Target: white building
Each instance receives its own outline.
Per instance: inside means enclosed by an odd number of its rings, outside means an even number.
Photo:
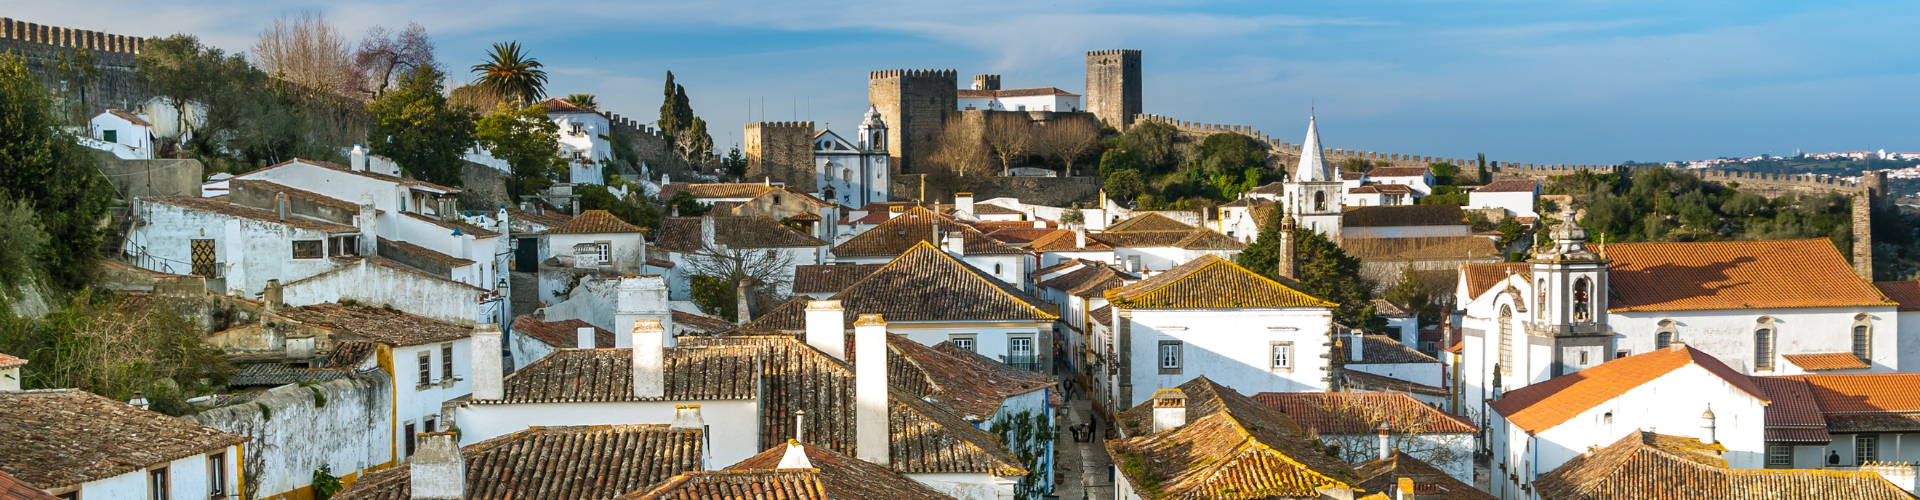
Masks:
[[[959,110],[1023,111],[1033,112],[1038,111],[1073,112],[1084,111],[1081,96],[1054,87],[1042,87],[1040,88],[1006,89],[961,89],[957,91],[957,105]]]
[[[230,295],[248,297],[261,292],[272,279],[287,282],[310,277],[335,268],[338,264],[329,257],[361,256],[363,228],[200,198],[163,198],[142,198],[136,206],[136,216],[147,223],[135,227],[127,237],[124,249],[138,267],[163,273],[199,275],[222,284],[218,287]]]
[[[1315,119],[1310,117],[1309,128],[1301,150],[1301,159],[1289,180],[1283,184],[1282,206],[1286,207],[1286,213],[1296,219],[1299,227],[1320,232],[1337,244],[1343,236],[1342,208],[1345,203],[1343,197],[1346,192],[1338,168],[1325,162]]]
[[[1344,239],[1398,238],[1454,238],[1472,235],[1472,229],[1460,207],[1452,205],[1413,205],[1409,206],[1366,206],[1349,208],[1342,213]]]
[[[887,263],[923,242],[932,244],[1002,283],[1020,284],[1033,267],[1031,254],[995,240],[974,228],[918,206],[887,214],[889,218],[832,248],[831,252],[837,262],[861,264]]]
[[[849,140],[825,128],[814,134],[814,160],[816,164],[816,188],[821,198],[846,206],[863,206],[869,203],[887,201],[891,191],[891,172],[886,147],[888,130],[877,109],[870,107],[857,131],[857,139]]]
[[[1263,498],[1310,499],[1380,497],[1354,491],[1362,476],[1344,461],[1328,455],[1325,448],[1311,443],[1312,433],[1288,414],[1242,395],[1208,376],[1200,376],[1175,387],[1157,391],[1151,399],[1120,412],[1114,425],[1123,433],[1122,438],[1103,441],[1114,466],[1114,500],[1246,498],[1254,491]]]
[[[1391,185],[1406,186],[1412,190],[1416,196],[1424,196],[1431,193],[1436,182],[1435,177],[1429,168],[1424,166],[1416,167],[1392,167],[1388,166],[1375,168],[1363,174],[1360,188],[1369,185]]]
[[[19,391],[22,378],[22,369],[28,362],[27,360],[0,353],[0,391]]]
[[[1540,215],[1535,209],[1541,189],[1538,181],[1529,179],[1507,179],[1493,182],[1469,192],[1468,208],[1477,209],[1497,208],[1504,209],[1508,217],[1536,217]]]
[[[1107,230],[1090,234],[1089,238],[1111,249],[1113,262],[1127,272],[1151,272],[1167,270],[1209,255],[1230,260],[1246,247],[1245,243],[1211,229],[1197,227],[1158,213],[1149,212],[1112,224]]]
[[[544,230],[539,237],[539,299],[556,298],[556,292],[576,281],[574,276],[590,273],[605,275],[641,274],[646,271],[646,242],[641,229],[622,220],[603,210],[588,210],[562,225]]]
[[[1400,184],[1369,184],[1346,190],[1345,206],[1356,207],[1379,206],[1407,206],[1414,205],[1418,199],[1425,195],[1411,186]]]
[[[1865,464],[1880,463],[1912,473],[1914,459],[1920,456],[1920,425],[1908,417],[1920,412],[1920,406],[1909,397],[1915,384],[1920,382],[1920,373],[1880,373],[1876,374],[1828,374],[1776,377],[1753,377],[1754,382],[1765,391],[1773,402],[1766,409],[1767,450],[1765,467],[1773,469],[1871,470]]]
[[[471,384],[475,365],[500,369],[500,328],[490,323],[471,327],[367,305],[320,304],[279,310],[276,314],[281,318],[331,332],[334,343],[331,363],[350,367],[358,371],[383,370],[391,376],[394,412],[391,416],[396,459],[403,462],[417,451],[416,434],[445,431],[451,426],[441,421],[444,402],[472,393]],[[491,349],[478,349],[477,344]]]
[[[61,498],[111,499],[202,500],[240,495],[244,470],[241,449],[248,438],[74,389],[0,391],[0,451],[0,470],[21,482]]]
[[[708,216],[700,217],[677,217],[664,219],[655,246],[668,252],[668,259],[674,264],[670,269],[669,282],[675,300],[691,300],[691,279],[702,263],[718,263],[715,259],[752,258],[760,265],[768,267],[774,271],[766,281],[778,281],[779,287],[771,291],[777,296],[791,296],[795,266],[825,263],[829,246],[828,242],[787,226],[767,216]]]
[[[546,107],[548,117],[559,129],[560,154],[569,162],[569,182],[576,184],[605,184],[604,170],[613,160],[613,150],[609,137],[613,134],[609,117],[596,110],[578,107],[560,98],[550,98],[538,104]]]
[[[81,143],[87,146],[112,152],[120,159],[155,159],[155,134],[153,125],[144,118],[118,109],[109,109],[92,117],[88,124],[88,133]]]
[[[1388,446],[1439,469],[1460,482],[1473,482],[1475,442],[1479,429],[1465,418],[1441,411],[1403,393],[1393,392],[1265,392],[1252,395],[1251,399],[1285,413],[1300,425],[1313,430],[1323,443],[1334,446],[1334,455],[1357,466],[1379,458],[1380,426],[1388,426]]]

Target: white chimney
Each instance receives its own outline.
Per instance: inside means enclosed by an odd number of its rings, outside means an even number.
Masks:
[[[1357,332],[1349,336],[1351,353],[1350,358],[1350,362],[1359,362],[1363,361],[1364,347],[1364,335]]]
[[[809,302],[805,314],[805,324],[807,343],[822,352],[842,361],[847,361],[844,312],[840,300],[815,300]]]
[[[1159,389],[1153,396],[1152,430],[1155,434],[1182,426],[1186,423],[1185,397],[1183,391],[1177,388]]]
[[[377,229],[377,213],[372,194],[363,194],[361,197],[358,221],[360,232],[358,243],[358,254],[364,257],[370,257],[376,255],[378,238]]]
[[[888,218],[891,219],[899,216],[906,211],[906,206],[890,206]]]
[[[1085,228],[1077,225],[1074,229],[1075,235],[1076,248],[1086,248],[1086,233]]]
[[[464,500],[466,496],[465,471],[464,461],[454,433],[450,432],[420,433],[416,438],[416,452],[411,458],[411,500]]]
[[[361,145],[355,144],[350,154],[350,164],[351,170],[358,171],[368,171],[368,157],[366,152]]]
[[[714,218],[711,212],[700,217],[700,242],[704,245],[714,245],[716,242],[715,230],[716,231]]]
[[[275,212],[279,221],[285,221],[289,215],[290,207],[290,203],[288,195],[284,192],[275,194]]]
[[[1047,220],[1037,218],[1033,220],[1033,227],[1037,229],[1043,229],[1047,227]]]
[[[962,257],[965,255],[964,240],[964,234],[957,230],[944,234],[943,246],[946,252],[956,257]]]
[[[1378,428],[1378,448],[1379,446],[1378,456],[1380,460],[1385,460],[1391,457],[1390,446],[1390,426],[1383,421]]]
[[[591,349],[596,348],[596,341],[595,328],[591,327],[579,327],[577,330],[577,339],[576,346],[580,349]]]
[[[1705,431],[1705,442],[1708,444],[1717,444],[1717,419],[1715,414],[1713,413],[1709,404],[1706,410],[1701,417],[1703,420],[1703,427]]]
[[[634,320],[655,320],[665,332],[671,332],[673,326],[665,279],[659,275],[630,275],[620,277],[617,287],[613,332],[632,332]],[[616,348],[627,348],[634,347],[629,336],[616,334]],[[662,346],[672,347],[677,344],[671,336],[665,336]]]
[[[705,424],[701,412],[701,405],[676,405],[674,418],[670,425],[668,430],[705,430]]]
[[[955,199],[954,208],[956,212],[963,212],[969,214],[974,214],[974,198],[972,193],[969,192],[955,193]]]
[[[663,340],[665,333],[659,321],[648,319],[642,319],[634,321],[631,331],[633,386],[634,396],[641,398],[659,398],[664,396],[665,386],[664,375],[664,351]]]
[[[880,314],[861,314],[855,324],[856,346],[856,419],[856,458],[884,467],[890,464],[890,445],[887,356],[886,323]]]
[[[471,335],[470,345],[471,353],[470,359],[472,376],[471,386],[473,399],[480,400],[496,400],[504,398],[502,355],[502,332],[497,324],[485,323],[476,326]]]
[[[794,440],[790,440],[784,453],[782,459],[776,467],[776,469],[811,469],[815,467],[806,456],[803,445]]]
[[[1406,477],[1397,478],[1397,495],[1394,500],[1416,500],[1416,487],[1413,479]]]

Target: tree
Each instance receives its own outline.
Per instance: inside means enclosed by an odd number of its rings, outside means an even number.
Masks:
[[[1266,147],[1255,139],[1246,135],[1237,133],[1216,133],[1205,138],[1200,147],[1201,166],[1206,174],[1213,175],[1225,175],[1240,176],[1245,170],[1263,168],[1267,155]]]
[[[1300,291],[1340,304],[1335,311],[1335,320],[1352,326],[1371,328],[1375,322],[1370,303],[1372,286],[1361,276],[1359,259],[1350,256],[1318,231],[1312,230],[1295,231],[1295,259],[1296,279],[1302,287]]]
[[[1138,172],[1134,170],[1120,170],[1106,177],[1104,184],[1104,188],[1109,195],[1124,199],[1132,199],[1136,196],[1146,192],[1146,185]]]
[[[1039,130],[1035,142],[1035,150],[1045,156],[1051,157],[1066,164],[1064,175],[1069,176],[1073,175],[1073,164],[1100,146],[1098,125],[1092,120],[1052,120]]]
[[[517,100],[527,103],[533,103],[543,96],[548,78],[539,61],[526,55],[517,41],[494,44],[485,62],[472,66],[472,71],[482,75],[476,83],[489,88],[497,94],[509,99]]]
[[[676,191],[668,200],[667,205],[679,217],[697,217],[709,213],[712,209],[712,204],[699,202],[689,191]]]
[[[928,173],[931,178],[929,184],[944,184],[954,182],[971,174],[976,175],[987,168],[992,159],[991,149],[959,115],[947,119],[935,141],[932,153],[926,158],[933,168]]]
[[[1024,162],[1032,147],[1034,140],[1032,121],[1022,113],[989,113],[985,120],[982,138],[1002,165],[1003,169],[1002,176],[1009,175],[1011,165]]]
[[[679,131],[674,137],[674,145],[676,153],[687,163],[691,165],[703,165],[708,163],[713,151],[713,141],[707,130],[707,125],[703,118],[695,116],[685,128]]]
[[[599,108],[594,94],[584,93],[576,93],[567,95],[563,100],[574,106],[593,111],[597,111]]]
[[[728,176],[734,179],[742,179],[746,175],[748,163],[744,157],[741,148],[737,146],[731,148],[727,156],[722,160],[722,164]]]
[[[234,370],[219,350],[203,343],[193,322],[151,301],[132,302],[106,293],[82,291],[36,323],[16,317],[0,302],[0,350],[29,359],[32,367],[20,383],[24,389],[77,388],[117,400],[127,400],[138,390],[152,403],[155,411],[176,416],[192,412],[186,398],[211,393],[226,384]]]
[[[685,93],[685,89],[675,83],[675,77],[672,72],[668,71],[666,77],[662,104],[660,110],[660,117],[656,123],[664,135],[670,138],[680,130],[690,125],[694,116],[690,106],[690,102]]]
[[[0,285],[15,286],[24,279],[30,279],[42,273],[40,260],[51,241],[42,226],[38,215],[27,201],[9,199],[6,194],[0,192],[0,233],[7,236],[0,239]],[[0,300],[8,294],[0,288]]]
[[[470,109],[452,107],[442,93],[444,76],[432,66],[422,66],[411,71],[398,87],[376,99],[367,106],[374,123],[366,138],[372,152],[392,159],[413,177],[448,186],[460,186],[465,152],[475,144],[474,114]]]
[[[545,106],[538,105],[526,106],[517,102],[512,104],[501,104],[495,113],[481,118],[475,128],[477,141],[489,150],[494,157],[505,161],[510,165],[509,192],[514,197],[532,194],[545,189],[568,171],[566,161],[559,157],[560,146],[557,140],[558,126],[547,118]]]
[[[780,248],[737,248],[705,242],[687,261],[689,274],[696,278],[704,277],[703,293],[696,293],[696,302],[707,314],[720,316],[730,321],[742,321],[736,313],[737,300],[727,300],[722,296],[737,296],[738,285],[744,280],[753,279],[758,295],[752,298],[758,310],[768,310],[786,300],[777,291],[789,289],[791,280],[792,257]],[[699,296],[707,297],[703,302]]]
[[[337,27],[327,21],[322,15],[304,11],[298,17],[282,16],[260,33],[251,53],[255,63],[262,71],[292,85],[297,95],[308,98],[323,94],[337,94],[349,89],[354,70],[347,43]]]
[[[381,96],[391,87],[399,84],[401,79],[418,68],[427,67],[440,68],[434,54],[435,48],[424,27],[411,21],[405,29],[396,34],[381,26],[369,28],[366,37],[360,41],[353,58],[352,80],[359,91],[375,97]],[[492,104],[474,109],[492,109]]]
[[[1408,260],[1396,280],[1387,290],[1384,298],[1397,305],[1408,308],[1419,316],[1418,322],[1422,325],[1438,324],[1438,309],[1433,302],[1432,296],[1414,268],[1412,260]]]
[[[1267,277],[1277,279],[1292,279],[1292,276],[1280,276],[1279,267],[1282,245],[1282,231],[1284,211],[1276,205],[1267,209],[1265,220],[1254,242],[1250,244],[1235,257],[1235,262],[1244,268]]]
[[[0,55],[0,163],[7,175],[0,175],[0,200],[31,205],[49,243],[43,246],[36,256],[56,285],[71,289],[83,287],[88,280],[101,235],[99,223],[105,216],[113,193],[105,178],[98,173],[94,157],[77,144],[75,138],[61,128],[44,86],[28,73],[26,63],[16,55]],[[8,232],[0,238],[31,237]]]
[[[1525,235],[1525,228],[1513,217],[1507,217],[1500,222],[1497,228],[1500,234],[1498,241],[1499,248],[1504,252],[1515,243],[1521,241]]]
[[[189,107],[194,102],[204,102],[218,81],[224,79],[225,57],[220,49],[204,46],[192,35],[179,34],[168,37],[148,40],[135,57],[136,78],[153,96],[163,99],[175,108],[176,128],[184,135],[189,132],[189,123],[185,120],[189,115]]]
[[[655,232],[659,229],[661,220],[660,212],[647,203],[633,203],[615,196],[604,185],[581,184],[574,186],[573,193],[579,197],[580,205],[583,210],[604,210],[625,222]]]
[[[1077,205],[1070,207],[1064,211],[1060,217],[1060,222],[1067,225],[1074,226],[1080,225],[1085,223],[1085,214]]]
[[[1135,123],[1121,137],[1121,147],[1129,152],[1135,161],[1136,167],[1141,173],[1150,175],[1172,171],[1179,159],[1179,152],[1174,149],[1174,142],[1179,132],[1171,126],[1156,122]]]

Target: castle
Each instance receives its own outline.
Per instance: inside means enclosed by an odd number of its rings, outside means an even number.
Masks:
[[[146,90],[134,76],[135,58],[145,44],[145,38],[36,24],[0,17],[0,52],[11,53],[23,58],[30,73],[48,83],[50,90],[63,91],[78,90],[85,95],[84,115],[92,115],[109,108],[136,109],[143,105],[148,97]],[[90,54],[98,65],[99,75],[82,89],[67,88],[70,83],[63,80],[57,61],[61,58],[70,58],[83,49]]]

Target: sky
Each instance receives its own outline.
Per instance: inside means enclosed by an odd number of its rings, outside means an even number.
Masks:
[[[229,51],[246,51],[262,28],[281,16],[319,12],[355,40],[376,24],[397,30],[414,21],[427,28],[453,78],[470,81],[468,70],[496,42],[517,41],[550,72],[549,94],[592,93],[606,110],[647,122],[658,116],[665,73],[672,71],[722,147],[738,143],[745,121],[808,119],[843,129],[856,125],[866,106],[866,74],[882,69],[955,69],[966,86],[974,74],[1002,74],[1003,88],[1056,87],[1083,94],[1086,50],[1142,49],[1145,112],[1190,121],[1251,126],[1286,142],[1300,142],[1309,113],[1316,113],[1326,147],[1534,163],[1610,163],[1871,149],[1920,152],[1920,12],[1911,1],[1518,1],[1293,1],[971,0],[964,2],[859,1],[581,0],[560,3],[478,0],[341,1],[193,0],[185,2],[0,0],[0,15],[29,22],[143,37],[187,33]]]

